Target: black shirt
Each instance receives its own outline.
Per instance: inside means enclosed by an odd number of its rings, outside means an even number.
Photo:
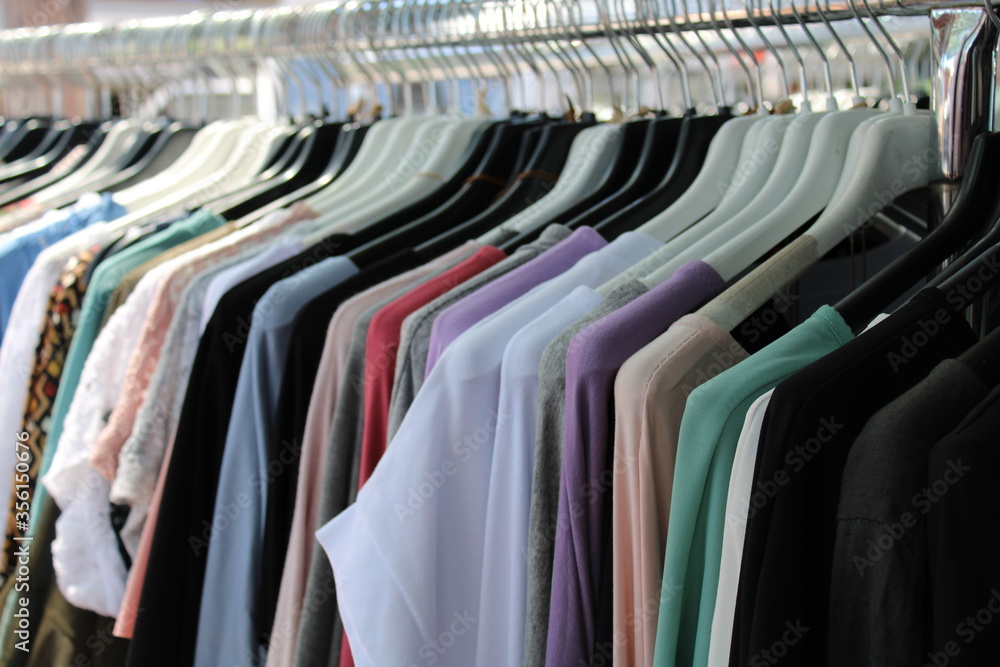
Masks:
[[[975,335],[938,289],[925,289],[886,320],[782,382],[775,390],[764,419],[755,468],[755,486],[779,480],[776,493],[748,521],[742,561],[730,665],[755,665],[786,632],[788,622],[809,630],[797,632],[795,644],[785,647],[791,664],[826,665],[830,575],[836,533],[835,521],[842,474],[850,447],[871,415],[925,377],[942,359],[955,357],[975,341]]]
[[[994,389],[988,398],[975,408],[957,429],[937,444],[930,452],[926,479],[927,497],[932,504],[928,516],[933,625],[930,655],[923,656],[925,663],[946,664],[952,667],[995,665],[1000,655],[1000,500],[997,490],[1000,472],[1000,389]]]
[[[281,474],[268,478],[262,560],[262,575],[256,612],[258,635],[263,645],[268,645],[264,635],[271,631],[276,608],[295,503],[299,458],[313,386],[322,356],[328,326],[335,312],[343,302],[360,292],[416,266],[421,262],[412,251],[403,251],[373,264],[339,285],[316,297],[305,306],[296,318],[283,372],[274,429],[268,440],[268,460],[275,460],[279,453],[290,443],[289,451],[295,452],[295,460],[283,468]]]
[[[355,241],[348,235],[335,235],[230,289],[220,300],[203,333],[193,365],[167,469],[134,631],[127,664],[137,667],[163,664],[190,665],[194,660],[201,596],[217,485],[237,382],[256,303],[274,283],[320,261],[347,251]]]

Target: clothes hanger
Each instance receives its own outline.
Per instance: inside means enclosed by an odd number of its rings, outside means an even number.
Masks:
[[[778,196],[770,199],[767,186],[747,207],[743,213],[692,244],[688,233],[688,245],[673,259],[649,277],[650,282],[662,282],[685,261],[702,257],[725,276],[734,276],[798,229],[820,210],[824,211],[808,233],[826,235],[830,244],[823,254],[844,239],[839,224],[848,224],[842,213],[832,219],[828,216],[832,207],[845,207],[844,202],[864,206],[859,210],[868,210],[867,201],[871,199],[871,179],[884,178],[887,184],[904,176],[904,159],[883,158],[880,163],[876,150],[893,152],[898,150],[906,158],[922,154],[929,145],[929,119],[925,115],[915,123],[898,114],[862,114],[846,112],[838,124],[826,124],[824,135],[811,144],[808,156],[812,158],[807,174],[800,163],[795,167],[800,176],[795,200],[787,201],[788,187],[778,188]],[[846,136],[850,136],[850,145],[844,164],[832,164]],[[901,132],[877,134],[878,125],[886,126],[886,122]],[[862,181],[856,175],[859,169],[868,169]],[[830,227],[829,219],[839,220],[837,229]],[[854,178],[855,185],[845,185],[845,178]],[[795,172],[779,176],[787,182]],[[799,206],[812,205],[807,215]],[[880,173],[871,174],[872,161]],[[812,179],[825,176],[827,180],[819,183]],[[892,72],[891,64],[886,56],[887,69]],[[849,214],[856,216],[857,209],[852,207]],[[848,199],[838,200],[838,191]],[[927,174],[925,168],[923,178],[926,185]],[[893,82],[893,99],[897,98]]]
[[[391,230],[378,235],[378,244],[371,246],[371,251],[351,256],[358,262],[367,263],[384,255],[387,248],[402,248],[412,246],[420,239],[454,228],[457,222],[482,210],[488,200],[481,193],[496,191],[496,185],[474,177],[479,174],[492,175],[494,171],[484,171],[485,167],[494,169],[514,159],[516,144],[510,144],[511,135],[505,132],[512,128],[522,134],[531,126],[516,126],[506,122],[493,124],[475,141],[464,163],[456,174],[429,194],[395,211],[383,214],[371,227]],[[460,59],[466,66],[466,73],[475,73],[481,81],[486,78],[471,58],[471,53]],[[463,40],[446,38],[460,45]],[[510,171],[512,166],[508,164],[503,171]]]
[[[777,228],[785,231],[779,241],[807,222],[825,207],[843,170],[843,149],[854,130],[865,120],[880,112],[862,109],[837,112],[833,92],[830,65],[823,51],[799,16],[800,23],[822,60],[827,85],[826,112],[811,113],[807,96],[803,102],[803,113],[795,116],[787,131],[772,172],[756,196],[737,213],[723,221],[714,214],[683,232],[669,243],[667,251],[675,257],[649,276],[650,283],[659,283],[668,278],[684,261],[709,255],[717,249],[724,254],[728,242],[751,230]],[[806,86],[806,72],[804,60],[782,27],[782,33],[799,64],[804,90]],[[755,235],[762,245],[782,232]],[[772,3],[771,9],[775,17],[780,10]],[[746,253],[752,257],[755,249]]]
[[[617,151],[613,159],[607,161],[606,166],[599,182],[588,190],[589,194],[580,198],[563,211],[505,243],[504,247],[510,249],[531,241],[551,222],[572,220],[621,191],[629,182],[635,170],[635,157],[641,153],[650,125],[650,119],[641,117],[626,120],[622,112]],[[604,73],[609,90],[615,91],[614,79],[610,69],[589,41],[584,38],[574,15],[574,9],[582,13],[579,0],[571,3],[557,3],[554,9],[560,29],[572,29],[579,41],[589,52],[592,58]],[[588,92],[583,108],[593,110],[593,80],[589,69],[576,47],[575,42],[571,41],[568,47],[577,54],[581,64],[581,79]],[[662,90],[658,86],[658,109],[663,109]],[[564,6],[568,12],[564,23],[561,10]],[[655,115],[662,115],[662,110]]]
[[[488,209],[458,228],[462,230],[466,239],[479,234],[495,230],[513,216],[549,192],[566,164],[570,149],[576,137],[580,132],[596,123],[593,113],[583,113],[579,120],[558,120],[549,122],[545,115],[528,117],[535,122],[540,120],[546,123],[537,131],[537,137],[532,137],[530,129],[525,140],[535,141],[533,151],[523,169],[508,188]],[[545,82],[541,69],[535,61],[539,52],[533,52],[523,43],[507,39],[508,21],[516,17],[508,17],[517,9],[509,3],[499,12],[501,41],[508,50],[508,55],[516,54],[522,61],[524,66],[538,78],[539,108],[544,111],[546,103],[544,98]],[[551,70],[558,84],[558,71],[547,65]],[[485,243],[493,243],[492,239],[480,239]],[[520,70],[520,66],[515,65],[515,70]]]
[[[335,100],[338,96],[338,84],[343,94],[343,112],[347,117],[345,121],[341,121],[339,133],[328,163],[316,179],[266,204],[238,219],[237,224],[241,227],[254,222],[274,211],[284,208],[318,193],[335,181],[345,170],[358,154],[370,125],[362,125],[355,120],[356,111],[347,108],[347,87],[349,83],[342,70],[336,65],[323,46],[318,46],[326,41],[318,38],[319,35],[326,35],[330,33],[330,23],[334,16],[335,7],[326,6],[317,10],[314,30],[317,37],[310,41],[317,45],[314,55],[321,67],[329,76],[332,88],[330,98]],[[337,42],[331,42],[326,48],[335,49]],[[360,101],[356,105],[360,110]],[[374,86],[374,79],[369,82]],[[366,69],[363,74],[368,74]]]
[[[633,229],[653,217],[675,201],[688,188],[704,161],[711,141],[723,124],[732,118],[731,110],[724,102],[721,85],[714,82],[721,79],[721,73],[713,78],[712,70],[703,58],[683,36],[672,15],[677,13],[676,5],[672,0],[666,12],[667,20],[678,38],[702,65],[708,75],[716,112],[714,115],[696,115],[691,110],[683,116],[676,149],[667,169],[660,171],[661,177],[651,190],[628,203],[625,207],[609,211],[605,219],[595,224],[595,228],[608,238],[614,238],[625,231]],[[720,73],[717,56],[709,49],[709,56]],[[698,40],[704,44],[703,36],[697,35]]]
[[[416,249],[422,257],[435,257],[488,229],[478,216],[483,212],[483,204],[495,196],[497,185],[511,182],[517,174],[522,173],[536,146],[537,128],[548,121],[543,118],[527,118],[501,126],[493,139],[493,143],[474,174],[451,199],[432,212],[395,231],[389,239],[406,239],[417,230],[433,238],[420,244]],[[476,33],[487,57],[497,65],[497,70],[508,84],[517,68],[516,62],[513,70],[507,67],[498,53],[492,53],[494,46],[481,27],[477,13]],[[505,95],[511,95],[512,86],[504,85]],[[478,13],[482,8],[482,0],[478,0]],[[507,107],[514,106],[512,100]]]
[[[610,196],[604,198],[573,218],[561,218],[571,229],[582,226],[595,226],[652,191],[669,171],[669,163],[665,173],[664,162],[678,155],[689,130],[692,119],[696,116],[690,94],[689,74],[684,58],[670,40],[651,27],[655,18],[646,23],[646,31],[657,45],[680,71],[681,85],[686,111],[680,118],[663,116],[650,119],[644,135],[644,141],[625,184]],[[607,11],[599,12],[609,41],[613,45],[617,43],[614,33],[610,28],[610,17]],[[628,57],[628,52],[622,47],[615,47],[615,52],[620,61]],[[708,71],[707,64],[696,54],[703,67]],[[653,7],[652,3],[643,3],[643,9]]]
[[[727,42],[749,79],[749,89],[757,110],[755,114],[734,118],[723,124],[709,145],[704,164],[691,184],[674,202],[643,225],[640,230],[656,238],[672,238],[675,229],[685,229],[715,209],[719,204],[725,191],[734,180],[738,165],[747,163],[761,126],[756,122],[767,115],[763,95],[761,68],[756,58],[749,58],[754,67],[756,78],[752,76],[744,61]],[[725,23],[742,47],[744,53],[754,53],[736,30],[723,2],[720,6]],[[743,154],[743,148],[751,129],[756,126],[753,137],[747,145],[747,155]],[[709,14],[714,15],[714,0],[709,1]]]
[[[9,161],[0,167],[0,184],[6,184],[8,188],[45,174],[77,146],[85,143],[93,136],[97,142],[104,134],[100,123],[93,120],[67,119],[60,119],[49,124],[46,133],[34,149],[22,157],[14,161]],[[53,109],[61,116],[63,111],[61,90],[57,86],[53,86],[43,77],[39,77],[46,91]],[[42,47],[42,39],[30,40],[29,47],[38,53]],[[43,58],[35,54],[32,59],[46,63],[46,67],[51,68],[52,62],[48,53]]]
[[[428,141],[435,131],[448,122],[435,114],[422,114],[393,118],[378,123],[366,134],[364,142],[356,157],[342,175],[327,188],[310,197],[306,202],[313,209],[321,212],[336,209],[345,202],[359,203],[357,197],[365,197],[365,203],[371,200],[372,193],[381,191],[380,186],[384,185],[385,176],[398,166],[400,155],[406,155],[408,150],[420,141]],[[333,28],[338,39],[356,44],[354,27],[357,8],[346,5],[338,8],[332,16],[336,20]],[[374,92],[378,87],[367,65],[352,49],[347,49],[347,54],[370,85]],[[372,99],[379,99],[376,93]]]
[[[219,200],[206,203],[206,207],[219,211],[221,216],[229,220],[241,219],[265,205],[316,181],[326,171],[334,154],[343,124],[319,121],[323,114],[322,89],[319,81],[309,75],[316,92],[317,107],[311,115],[316,119],[306,125],[291,138],[290,145],[284,149],[280,160],[263,172],[246,187]],[[309,43],[307,39],[302,39],[303,43]],[[299,84],[305,84],[301,78]]]
[[[321,125],[315,113],[303,106],[298,117],[289,116],[289,125],[283,129],[283,138],[279,140],[270,161],[264,169],[241,187],[229,190],[204,203],[204,207],[214,210],[220,210],[268,191],[275,183],[274,179],[282,175],[299,158],[311,129]],[[232,80],[234,110],[239,109],[238,93],[235,83],[237,76],[253,76],[248,67],[241,68],[235,63],[224,63],[206,53],[203,58],[205,62],[219,80]],[[301,105],[309,96],[305,88],[306,84],[305,77],[300,77],[290,62],[286,63],[283,57],[276,57],[273,62],[284,77],[291,78],[299,95],[299,101]],[[267,39],[277,39],[279,35],[273,35]],[[283,19],[287,20],[287,16],[278,16],[279,20]],[[314,82],[315,87],[318,91],[318,84]]]
[[[834,192],[830,205],[808,229],[699,312],[728,330],[732,330],[783,286],[793,281],[837,244],[851,235],[864,220],[858,220],[854,208],[848,218],[840,213],[844,201],[856,201],[866,205],[861,210],[870,212],[880,210],[883,205],[873,199],[872,192],[879,192],[886,179],[901,180],[904,160],[899,155],[921,155],[928,145],[931,134],[922,117],[909,113],[886,114],[863,122],[851,137],[843,173]],[[722,252],[717,251],[704,259],[730,279],[737,266],[747,267],[747,256],[761,257],[760,248],[780,233],[780,229],[770,228],[765,239],[751,238],[753,234],[743,233]],[[906,174],[909,181],[926,182],[927,170],[916,169],[916,173]],[[892,73],[892,64],[874,36],[866,30],[867,35],[885,57],[888,70]],[[859,186],[853,178],[858,171],[864,171],[868,182],[867,188]],[[736,243],[745,243],[750,250],[741,254],[741,260],[735,259],[737,248]],[[779,238],[762,252],[766,252],[783,239]],[[862,23],[860,16],[854,11],[855,19]],[[890,42],[896,52],[895,42]],[[902,123],[891,122],[902,119]]]
[[[470,118],[433,118],[416,127],[412,137],[413,152],[407,149],[401,153],[396,149],[392,168],[377,174],[362,174],[361,183],[375,181],[350,199],[344,199],[342,193],[335,203],[325,201],[331,213],[314,222],[318,230],[335,222],[340,230],[351,231],[369,223],[385,212],[413,202],[434,191],[441,182],[448,181],[465,160],[472,138],[493,122],[489,118],[479,116]],[[426,35],[430,24],[425,13],[421,20]],[[454,81],[458,77],[451,68]],[[460,102],[456,99],[456,114]]]
[[[542,197],[514,215],[500,226],[504,229],[530,235],[560,213],[582,198],[600,184],[606,171],[606,166],[620,151],[621,127],[616,122],[589,127],[581,131],[573,140],[566,161],[566,165],[552,189]],[[577,96],[582,102],[585,85],[581,77],[574,77],[577,84]],[[544,43],[555,52],[557,45],[551,38]],[[575,63],[568,59],[568,66],[575,68]],[[504,245],[518,242],[516,236],[514,240]]]
[[[733,181],[725,190],[715,208],[698,222],[698,229],[712,229],[742,211],[763,188],[781,154],[786,133],[793,125],[808,130],[809,122],[803,122],[803,115],[789,114],[766,115],[751,122],[745,134],[737,169],[733,177]],[[780,73],[784,100],[788,98],[789,92],[788,73],[783,59],[757,23],[754,5],[750,2],[746,6],[748,20],[766,48],[772,55]],[[657,238],[668,240],[677,234],[686,221],[679,219],[665,223],[660,221],[648,229],[657,233]],[[808,106],[800,111],[806,115],[810,110]],[[681,192],[678,199],[685,193]]]
[[[67,171],[65,164],[8,191],[0,197],[0,208],[10,205],[31,195],[33,202],[40,203],[44,201],[40,196],[58,184],[74,181],[99,166],[110,150],[119,151],[113,147],[120,145],[122,131],[132,128],[136,124],[122,121],[104,121],[100,132],[87,141],[85,152]],[[71,62],[65,53],[71,36],[59,34],[53,38],[53,58],[64,63]],[[85,85],[85,75],[69,70],[67,77],[71,82]]]
[[[56,181],[49,187],[35,195],[36,200],[43,202],[58,202],[67,195],[80,194],[91,189],[91,185],[127,166],[138,148],[150,146],[146,142],[162,125],[140,119],[127,117],[116,121],[106,121],[112,124],[106,137],[90,160],[72,173]],[[63,53],[65,62],[86,62],[84,56],[93,46],[93,33],[83,33],[79,35],[62,35],[64,49]],[[93,117],[101,117],[99,106],[105,84],[100,73],[85,68],[80,71],[80,84],[98,92],[98,96],[92,96],[94,105],[92,112]]]

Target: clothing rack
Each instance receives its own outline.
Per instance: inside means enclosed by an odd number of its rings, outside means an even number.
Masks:
[[[627,8],[566,2],[566,11],[554,4],[455,0],[430,4],[392,2],[340,3],[193,14],[170,18],[128,22],[115,25],[88,24],[14,29],[0,32],[0,78],[6,83],[42,82],[57,100],[61,81],[98,87],[115,78],[122,84],[143,85],[149,92],[167,81],[162,73],[191,74],[193,62],[217,72],[252,76],[254,69],[273,59],[301,55],[323,56],[343,80],[372,79],[372,69],[382,76],[408,78],[397,63],[426,59],[422,66],[446,62],[470,75],[499,73],[501,65],[489,49],[513,50],[526,44],[594,42],[629,38],[655,31],[663,35],[698,31],[705,33],[799,23],[839,22],[876,17],[929,16],[935,69],[932,102],[938,120],[939,174],[946,179],[959,178],[972,130],[992,127],[992,78],[981,75],[992,64],[997,42],[997,28],[985,6],[958,0],[833,1],[812,6],[776,5],[727,9],[697,0],[698,11],[659,16],[649,4]]]

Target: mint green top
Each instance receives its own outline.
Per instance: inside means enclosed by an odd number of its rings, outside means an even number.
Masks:
[[[82,303],[77,327],[70,345],[60,379],[47,436],[47,445],[44,450],[39,476],[44,475],[49,468],[60,438],[64,421],[79,383],[84,365],[97,337],[106,307],[119,283],[128,272],[171,248],[215,229],[225,223],[226,219],[207,211],[199,211],[113,255],[99,265],[93,272]],[[37,484],[31,506],[40,506],[45,497],[44,485]],[[34,523],[28,533],[33,533]]]
[[[823,305],[807,320],[767,347],[695,389],[688,398],[682,420],[677,448],[654,657],[654,667],[707,665],[720,567],[728,488],[736,447],[749,407],[755,400],[792,374],[851,340],[854,334],[833,307]]]

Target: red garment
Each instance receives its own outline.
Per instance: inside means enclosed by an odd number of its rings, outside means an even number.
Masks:
[[[412,313],[488,268],[506,258],[506,254],[494,246],[484,246],[470,257],[452,268],[425,282],[381,308],[371,320],[366,338],[364,388],[364,412],[359,481],[359,490],[371,475],[387,446],[388,415],[403,321]],[[339,667],[355,667],[346,634],[342,641]]]

